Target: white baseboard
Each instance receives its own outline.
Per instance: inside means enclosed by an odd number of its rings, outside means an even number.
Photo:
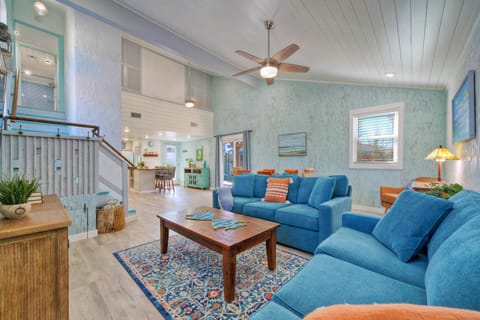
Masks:
[[[137,215],[136,214],[134,215],[127,215],[125,219],[125,222],[128,223],[137,219]]]
[[[352,211],[355,212],[359,212],[370,213],[378,215],[384,215],[384,208],[373,207],[361,205],[352,204]]]
[[[68,237],[69,241],[73,242],[86,239],[89,238],[97,237],[98,235],[97,229],[93,231],[90,231],[71,235]]]

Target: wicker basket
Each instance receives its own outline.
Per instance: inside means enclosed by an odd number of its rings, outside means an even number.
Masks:
[[[101,209],[97,209],[96,216],[96,224],[98,233],[106,233],[114,231],[114,220],[115,214],[114,216],[115,207],[111,205],[106,205]]]
[[[114,211],[114,216],[113,227],[114,231],[118,231],[123,229],[125,226],[125,213],[124,206],[123,204],[119,204],[115,206]]]

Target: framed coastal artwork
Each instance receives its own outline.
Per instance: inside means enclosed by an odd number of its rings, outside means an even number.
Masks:
[[[463,142],[475,138],[476,133],[474,128],[476,127],[475,120],[475,71],[469,71],[465,79],[452,100],[452,136],[453,143]]]
[[[307,149],[306,142],[306,132],[299,132],[301,133],[283,134],[278,136],[278,148],[279,156],[306,156]]]

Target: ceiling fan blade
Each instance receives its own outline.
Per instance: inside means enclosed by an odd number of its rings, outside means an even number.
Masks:
[[[275,54],[271,57],[271,60],[275,60],[278,64],[279,63],[286,59],[296,52],[299,48],[299,46],[295,44],[290,44],[290,45],[284,48]]]
[[[239,76],[244,74],[251,73],[257,71],[259,71],[261,68],[261,66],[259,66],[254,68],[253,68],[242,71],[238,73],[232,75],[232,77]]]
[[[274,79],[276,78],[267,78],[265,79],[267,84],[268,85],[272,85],[274,83]]]
[[[241,50],[236,50],[235,52],[240,55],[248,59],[257,63],[262,64],[264,61],[264,59],[262,59],[246,52]]]
[[[309,71],[309,67],[304,66],[295,64],[285,63],[279,63],[278,66],[279,71],[285,72],[289,72],[304,73]]]

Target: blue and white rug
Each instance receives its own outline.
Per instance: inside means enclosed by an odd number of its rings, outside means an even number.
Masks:
[[[114,255],[159,311],[165,319],[245,319],[270,300],[274,292],[298,272],[308,260],[302,257],[277,248],[277,265],[275,271],[269,271],[268,266],[265,245],[263,244],[237,255],[237,271],[235,293],[235,300],[230,303],[224,301],[223,293],[222,259],[220,255],[178,234],[169,238],[168,254],[160,254],[160,241],[154,241],[113,253]]]

